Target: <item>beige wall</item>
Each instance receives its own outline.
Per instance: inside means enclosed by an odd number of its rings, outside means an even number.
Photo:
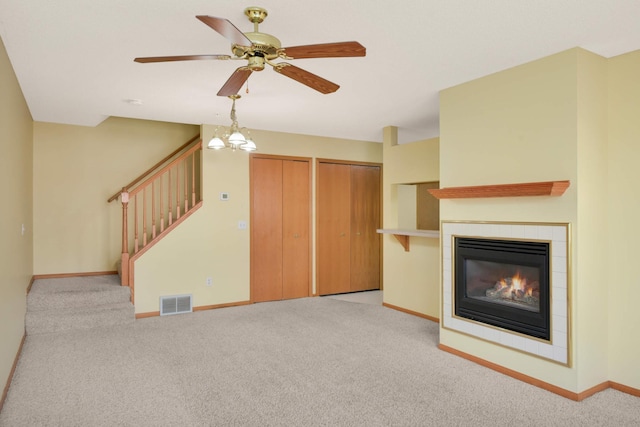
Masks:
[[[577,173],[577,209],[578,217],[574,226],[576,255],[573,270],[575,319],[574,328],[576,346],[575,363],[578,373],[576,390],[581,391],[608,380],[607,354],[607,334],[606,285],[609,279],[609,270],[604,262],[608,232],[607,206],[602,197],[607,191],[607,59],[583,50],[577,50]]]
[[[636,329],[640,322],[640,313],[637,296],[640,289],[640,281],[638,271],[638,261],[640,257],[640,228],[638,221],[640,217],[640,200],[637,186],[640,182],[640,168],[638,164],[640,157],[640,79],[640,51],[609,59],[609,115],[608,186],[601,196],[601,201],[608,206],[609,224],[609,244],[607,250],[600,255],[608,254],[609,264],[606,281],[609,286],[609,380],[640,389],[640,370],[637,365],[640,360],[640,336]],[[600,306],[597,313],[604,311]]]
[[[533,197],[451,200],[440,200],[441,220],[508,221],[536,222],[543,221],[576,223],[578,218],[577,205],[578,190],[581,184],[578,180],[577,148],[577,85],[578,51],[571,50],[445,90],[441,94],[441,131],[440,170],[442,187],[531,182],[569,179],[572,184],[562,197]],[[440,343],[572,391],[578,391],[578,377],[576,368],[569,368],[445,329],[441,328]],[[579,299],[574,275],[571,290],[574,296],[573,325]],[[576,230],[574,226],[572,240],[576,244]],[[573,257],[575,261],[578,252],[574,244]],[[575,349],[577,343],[574,334],[572,343]],[[580,354],[580,348],[573,353]]]
[[[121,188],[199,132],[198,126],[118,118],[109,118],[96,127],[73,126],[38,122],[34,123],[33,189],[34,195],[34,274],[75,273],[116,270],[115,262],[119,259],[121,240],[121,206],[117,200],[108,204],[107,199]]]
[[[250,221],[249,191],[249,160],[246,152],[216,151],[205,149],[203,157],[203,206],[168,236],[155,245],[134,264],[136,313],[158,312],[159,308],[159,297],[163,295],[193,294],[193,306],[205,306],[246,301],[250,299],[249,269],[250,265],[250,231],[238,229],[238,221]],[[267,154],[373,162],[382,163],[382,147],[379,143],[342,140],[302,135],[251,130],[260,153]],[[205,143],[213,136],[214,126],[204,125],[202,132]],[[220,192],[229,192],[229,201],[221,201],[219,197]],[[205,287],[207,276],[212,278],[213,286]],[[315,180],[312,188],[315,195]]]
[[[386,233],[383,237],[383,262],[384,302],[399,307],[439,319],[439,283],[440,263],[439,238],[410,237],[410,251],[406,252],[393,235]],[[383,228],[388,229],[408,228],[409,218],[413,220],[413,228],[415,228],[415,190],[402,184],[439,181],[439,139],[435,138],[401,145],[397,145],[397,127],[385,127],[384,132],[383,154],[384,162],[383,191]],[[403,191],[414,200],[402,196]]]
[[[24,333],[24,318],[26,310],[26,290],[29,284],[33,269],[32,196],[32,119],[2,42],[0,39],[0,191],[3,201],[0,228],[0,391],[4,388]],[[25,228],[24,235],[22,231],[23,223]]]
[[[630,195],[637,193],[640,125],[638,119],[640,88],[637,78],[640,68],[640,51],[608,60],[580,49],[573,49],[443,91],[441,95],[441,187],[570,179],[572,185],[562,197],[441,200],[441,220],[549,222],[568,222],[572,224],[572,241],[570,273],[572,367],[565,367],[441,328],[441,343],[574,392],[581,392],[609,380],[640,389],[640,371],[636,368],[640,355],[640,338],[631,330],[640,320],[633,295],[638,292],[635,265],[640,252],[636,247],[640,202]]]

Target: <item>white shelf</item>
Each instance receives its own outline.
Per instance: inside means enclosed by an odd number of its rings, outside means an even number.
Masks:
[[[409,236],[413,236],[433,238],[439,238],[440,234],[439,230],[426,230],[394,229],[378,229],[376,233],[385,234],[389,234]]]

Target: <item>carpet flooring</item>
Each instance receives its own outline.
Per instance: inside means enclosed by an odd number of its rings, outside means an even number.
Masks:
[[[107,326],[132,324],[135,320],[134,306],[130,301],[130,289],[120,285],[120,279],[118,275],[101,275],[95,276],[36,279],[27,297],[27,312],[25,320],[26,331],[27,335],[31,335],[60,332],[78,329],[90,329]]]
[[[640,426],[640,398],[609,389],[577,403],[498,373],[437,349],[438,324],[374,304],[362,304],[328,298],[305,298],[137,320],[131,325],[121,325],[93,330],[28,336],[0,418],[0,426],[565,426]]]
[[[383,291],[379,290],[375,290],[371,291],[366,291],[349,293],[332,295],[324,297],[327,298],[351,302],[368,304],[381,305],[383,304]]]

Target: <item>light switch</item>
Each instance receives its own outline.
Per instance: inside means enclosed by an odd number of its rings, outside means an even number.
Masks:
[[[238,221],[238,229],[242,230],[246,230],[247,228],[247,223],[248,222],[240,220],[242,221]]]

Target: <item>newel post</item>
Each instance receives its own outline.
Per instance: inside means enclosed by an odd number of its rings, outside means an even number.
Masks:
[[[121,286],[129,286],[129,261],[128,238],[128,210],[129,194],[124,187],[121,194],[122,210],[122,242],[121,265]]]

